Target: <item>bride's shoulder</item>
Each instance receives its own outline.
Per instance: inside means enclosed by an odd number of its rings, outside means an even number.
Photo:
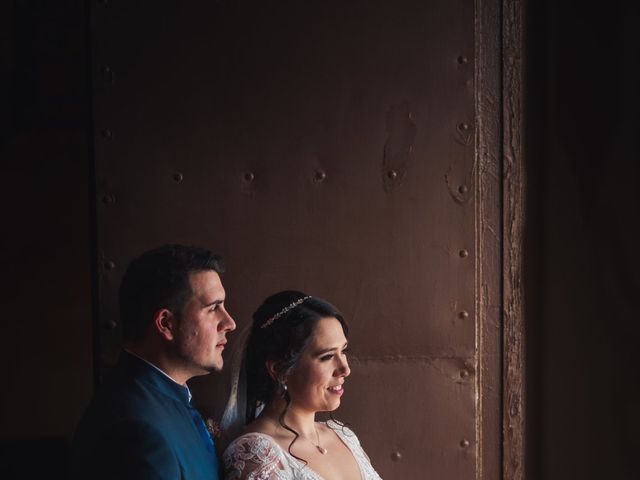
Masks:
[[[257,454],[260,453],[264,454],[269,453],[277,455],[279,447],[273,438],[266,434],[259,432],[248,432],[234,439],[227,447],[224,454],[225,456],[234,454],[237,452],[243,452],[247,453],[252,452]]]
[[[268,435],[257,432],[251,432],[239,436],[228,445],[223,454],[223,462],[226,478],[238,479],[255,478],[279,478],[279,474],[287,468],[284,460],[282,451],[275,441]]]

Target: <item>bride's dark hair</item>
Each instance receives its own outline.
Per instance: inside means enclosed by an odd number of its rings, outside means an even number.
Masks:
[[[267,298],[253,315],[252,328],[246,350],[247,406],[247,420],[252,421],[256,416],[260,407],[265,405],[276,395],[283,395],[286,405],[279,417],[280,425],[295,435],[288,449],[291,455],[291,448],[300,434],[285,423],[284,417],[291,402],[288,392],[282,386],[300,358],[311,342],[316,325],[322,318],[333,317],[340,321],[345,337],[348,337],[348,327],[341,313],[330,303],[315,297],[308,297],[303,292],[289,290],[277,293]],[[275,363],[276,379],[272,378],[266,366],[268,360]],[[265,327],[266,323],[285,308],[301,300],[301,302],[280,315]]]

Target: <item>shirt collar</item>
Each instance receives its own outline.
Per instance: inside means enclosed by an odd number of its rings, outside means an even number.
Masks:
[[[187,393],[189,403],[191,403],[192,397],[189,387],[185,384],[180,384],[169,375],[161,369],[151,362],[127,349],[124,349],[127,353],[142,361],[156,370],[173,382],[177,385],[185,389]]]

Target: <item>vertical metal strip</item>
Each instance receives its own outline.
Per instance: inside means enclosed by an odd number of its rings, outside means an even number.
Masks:
[[[501,68],[500,63],[501,21],[499,0],[475,0],[475,103],[477,127],[475,169],[476,206],[475,217],[476,258],[475,302],[476,320],[476,342],[478,354],[476,441],[477,445],[476,478],[485,480],[501,478],[501,387],[502,383],[501,332],[501,286],[502,272],[501,253],[502,245],[501,212],[502,199],[501,178]]]
[[[86,65],[89,96],[88,121],[89,127],[87,131],[88,139],[88,155],[89,169],[88,188],[89,221],[90,268],[91,280],[91,302],[93,381],[94,390],[98,387],[101,379],[100,303],[99,293],[98,240],[97,193],[97,176],[94,134],[95,125],[94,118],[94,65],[93,58],[94,54],[93,21],[93,5],[91,0],[84,1],[85,9],[85,34],[87,49]]]
[[[503,324],[504,359],[503,422],[503,477],[512,480],[524,479],[525,463],[524,453],[525,445],[525,366],[524,345],[525,339],[522,271],[523,253],[523,230],[525,219],[525,177],[522,138],[523,127],[524,23],[524,2],[520,0],[504,0],[503,5],[502,59],[503,133]]]

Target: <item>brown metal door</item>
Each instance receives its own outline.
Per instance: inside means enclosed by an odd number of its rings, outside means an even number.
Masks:
[[[265,295],[290,287],[328,299],[343,311],[352,328],[352,376],[338,418],[350,422],[383,478],[498,479],[500,468],[499,276],[499,209],[497,51],[498,20],[496,1],[476,5],[470,0],[327,1],[192,1],[188,2],[96,2],[93,6],[94,115],[99,257],[99,338],[101,367],[111,366],[118,350],[116,295],[123,268],[134,255],[167,241],[204,245],[226,257],[228,307],[242,327]],[[224,377],[211,376],[193,383],[200,405],[214,413],[226,391]]]

